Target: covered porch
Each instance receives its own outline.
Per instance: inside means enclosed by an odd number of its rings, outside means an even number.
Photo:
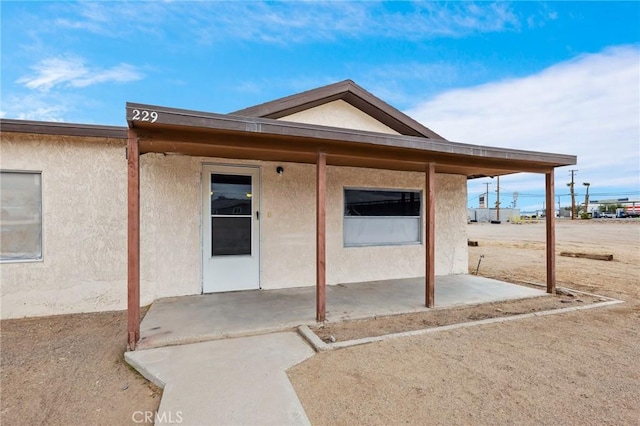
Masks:
[[[141,324],[141,337],[138,348],[143,349],[173,345],[193,343],[229,337],[246,336],[290,329],[302,325],[312,325],[316,323],[314,310],[315,290],[312,286],[276,290],[257,290],[176,297],[161,299],[154,302]],[[326,315],[329,322],[417,312],[428,310],[423,301],[424,293],[424,277],[416,278],[345,284],[327,287]],[[436,276],[435,295],[435,309],[444,309],[457,306],[543,296],[545,291],[472,275]]]
[[[220,311],[231,318],[239,314],[251,317],[254,307],[242,304],[251,297],[262,298],[272,316],[291,314],[292,325],[347,316],[356,317],[361,305],[366,312],[363,316],[416,310],[448,305],[447,294],[455,294],[456,303],[464,303],[465,286],[447,287],[446,280],[456,280],[456,276],[436,277],[436,174],[457,175],[469,179],[523,172],[545,174],[547,215],[546,228],[547,292],[555,293],[554,172],[553,168],[576,163],[575,156],[533,152],[463,144],[448,141],[373,96],[349,80],[227,115],[175,109],[143,104],[127,104],[128,138],[128,346],[132,351],[144,340],[149,340],[150,332],[169,333],[161,324],[152,325],[154,313],[164,302],[156,303],[140,328],[140,175],[140,155],[156,154],[240,160],[287,162],[314,166],[304,178],[313,178],[314,197],[302,207],[307,210],[314,208],[315,228],[308,241],[315,240],[314,261],[305,260],[304,265],[315,272],[315,286],[302,289],[257,291],[241,295],[235,293],[188,297],[184,303],[223,298],[235,301],[219,305]],[[328,261],[327,236],[337,236],[327,226],[327,181],[331,178],[330,167],[367,169],[422,173],[420,242],[414,247],[422,247],[421,260],[422,270],[411,274],[424,276],[412,281],[415,285],[405,293],[400,288],[388,287],[376,302],[367,298],[367,286],[327,286],[327,273],[334,265]],[[281,117],[340,98],[386,125],[396,133],[384,133],[300,122],[277,120]],[[191,328],[205,327],[212,322],[191,312],[187,322]],[[391,308],[394,295],[405,297],[402,307]],[[343,269],[364,267],[347,265]],[[453,226],[465,226],[456,222]]]

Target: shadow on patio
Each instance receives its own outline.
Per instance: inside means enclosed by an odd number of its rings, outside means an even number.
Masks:
[[[259,334],[293,328],[304,324],[315,325],[315,286],[286,289],[246,291],[166,298],[155,301],[141,323],[141,338],[138,349],[192,343],[228,337]],[[428,310],[424,305],[425,296],[424,278],[413,278],[327,286],[327,321],[334,322],[351,319],[416,312]],[[472,275],[451,275],[436,277],[435,294],[436,308],[442,308],[546,295],[544,291]]]

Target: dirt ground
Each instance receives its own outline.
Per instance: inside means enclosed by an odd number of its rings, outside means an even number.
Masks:
[[[295,367],[288,373],[313,425],[406,424],[637,424],[640,417],[640,330],[640,221],[594,221],[590,222],[559,222],[557,229],[558,250],[614,254],[614,262],[558,257],[558,284],[625,300],[623,305],[551,316],[449,331],[322,353]],[[1,321],[0,421],[4,425],[134,424],[133,413],[157,410],[161,391],[148,383],[124,362],[126,318],[124,311]],[[480,241],[480,247],[469,247],[469,268],[475,270],[479,255],[484,255],[479,274],[509,281],[544,281],[544,225],[495,225],[469,224],[469,238]],[[508,308],[488,305],[477,309],[504,310],[532,309],[528,301]]]
[[[371,319],[366,319],[337,323],[329,323],[322,326],[314,327],[313,331],[326,343],[343,341],[436,327],[472,321],[566,308],[572,306],[582,306],[610,300],[585,294],[560,291],[564,294],[550,295],[518,300],[480,304],[466,307],[444,308],[440,310],[431,310],[424,312],[388,316]]]
[[[133,414],[137,411],[157,411],[162,391],[149,383],[126,364],[122,356],[126,346],[126,312],[110,312],[90,314],[70,315],[12,320],[4,320],[0,323],[1,331],[1,355],[0,424],[5,425],[112,425],[135,424]],[[142,419],[143,415],[139,413],[135,419]]]
[[[376,343],[319,354],[289,371],[289,376],[313,425],[358,424],[581,424],[639,424],[640,414],[640,302],[640,221],[623,220],[595,221],[557,221],[557,250],[615,255],[612,262],[558,256],[557,261],[558,285],[621,299],[627,303],[609,307],[497,324],[486,325]],[[472,224],[468,226],[469,238],[480,243],[479,247],[469,247],[469,269],[475,270],[480,255],[484,255],[479,274],[508,281],[545,282],[544,223],[538,224]]]

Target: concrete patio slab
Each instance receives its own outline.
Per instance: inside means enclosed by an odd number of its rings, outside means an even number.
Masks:
[[[245,336],[292,329],[298,326],[315,324],[315,287],[301,287],[288,289],[248,291],[189,296],[162,299],[155,301],[141,323],[140,349],[199,342],[235,336]],[[414,278],[327,286],[327,318],[329,322],[360,318],[424,311],[424,278]],[[472,275],[450,275],[436,278],[435,293],[436,308],[440,308],[540,296],[544,295],[545,291]]]
[[[285,332],[258,336],[212,341],[194,344],[135,351],[125,353],[126,361],[153,383],[165,389],[155,420],[155,424],[179,423],[187,425],[306,425],[310,423],[286,374],[286,370],[312,356],[315,352],[296,332]]]

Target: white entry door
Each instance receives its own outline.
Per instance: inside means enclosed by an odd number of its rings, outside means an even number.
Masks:
[[[202,211],[203,223],[202,227],[203,233],[203,293],[259,289],[260,262],[259,257],[259,169],[251,167],[203,166],[203,207]]]

